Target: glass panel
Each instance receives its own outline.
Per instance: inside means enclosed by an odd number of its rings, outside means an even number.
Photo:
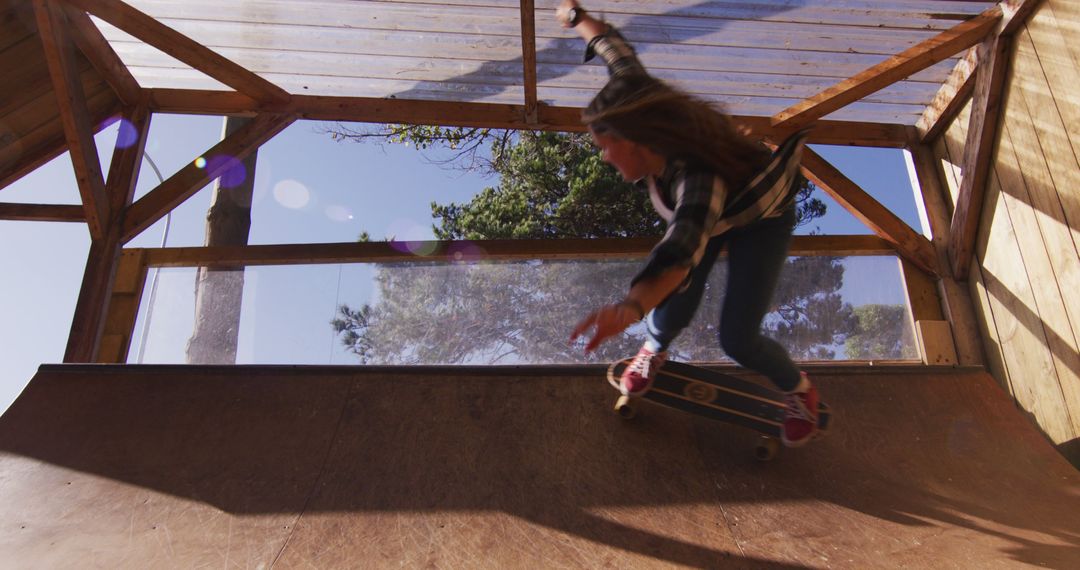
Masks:
[[[360,264],[256,267],[211,273],[203,289],[221,291],[204,297],[202,326],[194,335],[197,269],[167,269],[147,279],[146,308],[139,318],[129,362],[185,363],[188,351],[207,345],[212,353],[192,362],[233,362],[263,364],[533,364],[606,362],[635,353],[642,340],[645,325],[639,323],[589,356],[567,340],[572,326],[592,308],[619,299],[641,260],[563,261]],[[895,257],[794,257],[787,263],[774,308],[764,322],[766,334],[781,341],[798,360],[915,359],[917,354]],[[673,348],[676,359],[705,362],[726,360],[716,340],[716,327],[724,290],[726,267],[721,261],[714,270],[697,316]],[[228,316],[239,303],[239,316]]]

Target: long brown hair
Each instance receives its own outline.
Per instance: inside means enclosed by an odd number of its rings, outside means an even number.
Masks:
[[[741,188],[763,169],[771,155],[768,151],[736,130],[729,117],[709,102],[696,98],[648,75],[629,74],[613,76],[591,102],[582,115],[582,121],[598,134],[611,134],[645,146],[669,159],[681,159],[690,164],[711,169],[732,188]]]

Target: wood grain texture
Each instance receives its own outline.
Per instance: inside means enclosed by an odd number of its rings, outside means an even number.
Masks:
[[[0,536],[9,565],[65,567],[93,558],[101,566],[390,567],[613,567],[866,568],[888,563],[921,568],[954,559],[981,568],[1023,564],[1064,568],[1080,563],[1072,532],[1080,526],[1080,476],[1014,408],[984,372],[918,368],[871,371],[811,370],[840,420],[827,438],[804,450],[785,450],[769,465],[755,462],[751,432],[651,406],[629,424],[608,410],[615,396],[598,367],[591,373],[516,367],[498,369],[338,367],[46,366],[0,420]]]

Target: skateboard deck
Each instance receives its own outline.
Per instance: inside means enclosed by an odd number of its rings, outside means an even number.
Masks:
[[[627,420],[636,414],[636,401],[643,399],[685,412],[751,429],[759,433],[761,437],[754,452],[759,460],[769,460],[775,455],[779,447],[785,404],[780,392],[757,383],[715,371],[679,362],[667,361],[658,372],[651,389],[640,397],[619,396],[614,410]],[[621,374],[632,359],[628,358],[611,364],[607,374],[609,383],[618,390]],[[822,402],[819,406],[819,437],[828,431],[831,416],[829,407]]]

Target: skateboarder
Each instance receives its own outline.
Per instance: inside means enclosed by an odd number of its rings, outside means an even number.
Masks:
[[[640,395],[648,390],[675,337],[689,324],[700,303],[706,279],[724,244],[728,249],[728,281],[719,328],[721,346],[737,363],[766,375],[784,394],[787,407],[781,440],[790,448],[810,442],[817,429],[818,392],[805,373],[800,372],[783,347],[761,333],[761,324],[773,296],[795,224],[795,196],[800,183],[799,162],[805,133],[794,134],[773,153],[736,131],[729,118],[715,108],[648,75],[629,44],[615,28],[591,16],[574,0],[562,0],[555,13],[563,27],[574,29],[586,42],[586,62],[598,54],[608,67],[609,80],[585,109],[582,117],[605,161],[614,166],[624,179],[647,189],[656,212],[667,222],[667,231],[633,281],[624,300],[594,310],[573,329],[571,341],[592,330],[586,352],[647,315],[647,339],[619,381],[624,394]]]

